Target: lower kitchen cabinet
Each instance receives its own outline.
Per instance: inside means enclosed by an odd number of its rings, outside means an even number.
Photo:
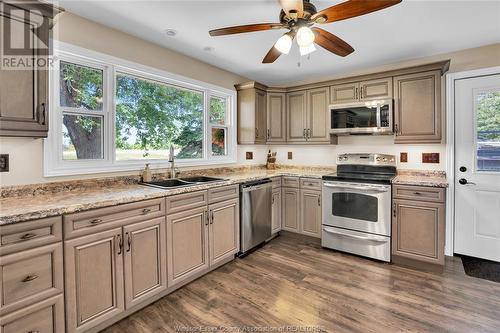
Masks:
[[[181,282],[204,270],[208,269],[209,265],[208,238],[208,231],[209,217],[206,206],[205,206],[166,216],[167,218],[167,250],[168,272],[168,285],[172,286]]]
[[[125,306],[124,301],[123,246],[122,228],[117,228],[66,241],[65,246],[65,283],[66,305],[66,319],[69,332],[82,332],[103,322],[124,311]]]
[[[161,292],[167,288],[167,260],[165,218],[162,217],[152,220],[141,222],[123,227],[124,235],[124,263],[125,303],[127,309]]]
[[[299,201],[300,203],[299,188],[288,188],[284,187],[282,191],[282,229],[285,230],[295,232],[299,232],[299,220],[300,208]]]
[[[239,250],[239,200],[238,198],[209,205],[209,212],[210,216],[209,231],[210,255],[210,265],[212,266],[229,258],[234,257],[234,254]]]
[[[304,190],[300,189],[300,233],[316,237],[321,237],[321,219],[322,215],[321,204],[321,192],[317,191],[308,190]]]
[[[282,212],[282,192],[281,188],[275,188],[277,189],[273,189],[272,196],[272,232],[273,234],[278,232],[281,230],[281,226],[282,218],[281,220]]]

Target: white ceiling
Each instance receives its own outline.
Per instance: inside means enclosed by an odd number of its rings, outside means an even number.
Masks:
[[[320,48],[308,58],[300,58],[296,44],[288,56],[282,56],[273,64],[262,64],[261,60],[284,31],[276,30],[210,38],[208,31],[212,29],[243,24],[277,22],[280,8],[277,0],[229,0],[225,1],[205,0],[150,1],[146,0],[124,1],[59,0],[59,4],[68,11],[158,44],[251,79],[270,85],[277,85],[358,70],[365,68],[421,57],[500,42],[500,1],[415,1],[405,0],[399,5],[363,16],[321,26],[350,43],[356,51],[346,58],[339,57]],[[319,10],[343,1],[311,0]],[[164,29],[175,29],[178,33],[175,38],[165,36]],[[216,50],[208,53],[202,49],[209,46]],[[301,67],[296,66],[300,59]]]

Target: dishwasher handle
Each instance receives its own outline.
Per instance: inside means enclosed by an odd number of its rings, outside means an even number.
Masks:
[[[253,191],[269,187],[272,187],[272,181],[268,178],[260,180],[245,183],[241,185],[240,190],[242,192],[246,192]]]

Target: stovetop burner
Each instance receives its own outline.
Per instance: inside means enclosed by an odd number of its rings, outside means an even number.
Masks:
[[[396,167],[395,156],[391,155],[373,154],[344,154],[338,156],[337,169],[337,173],[323,176],[323,180],[354,182],[390,184],[392,180],[396,175]]]

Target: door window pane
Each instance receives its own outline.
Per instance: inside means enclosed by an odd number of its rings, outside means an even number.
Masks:
[[[373,222],[378,222],[378,201],[377,197],[355,193],[347,193],[340,192],[332,194],[332,215],[337,216]]]
[[[500,92],[488,92],[477,94],[477,147],[477,171],[495,171],[500,172]]]
[[[119,73],[116,78],[116,115],[115,124],[116,160],[156,159],[167,159],[170,145],[174,145],[176,158],[181,159],[203,159],[203,118],[204,96],[202,92],[184,89],[159,82]]]
[[[223,156],[227,154],[226,151],[226,129],[224,128],[212,128],[212,155],[215,156]]]
[[[69,114],[63,114],[63,160],[103,159],[103,144],[102,139],[103,121],[103,117],[77,115]]]
[[[209,106],[209,115],[210,123],[213,124],[220,125],[224,125],[225,123],[226,109],[226,101],[224,98],[214,97],[210,97]]]
[[[59,93],[60,97],[60,104],[62,107],[79,108],[83,108],[89,110],[93,110],[97,111],[102,110],[103,96],[103,71],[98,69],[61,61],[60,64],[60,89]]]

